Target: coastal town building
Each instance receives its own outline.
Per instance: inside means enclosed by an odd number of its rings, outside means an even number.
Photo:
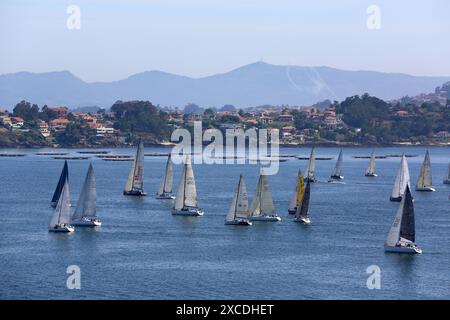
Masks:
[[[51,120],[49,123],[50,129],[55,132],[61,132],[65,130],[67,126],[70,122],[68,119],[64,118],[59,118],[57,119]]]

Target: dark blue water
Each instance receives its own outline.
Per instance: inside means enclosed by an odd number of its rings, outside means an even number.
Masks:
[[[223,225],[240,172],[244,174],[250,195],[254,194],[259,168],[254,165],[194,165],[200,204],[206,211],[205,216],[196,218],[175,217],[170,214],[170,205],[152,197],[159,185],[165,163],[164,157],[145,157],[145,188],[150,196],[143,198],[124,197],[122,192],[131,162],[107,162],[92,157],[97,182],[98,198],[98,213],[104,224],[98,230],[78,228],[73,235],[48,234],[47,228],[52,212],[49,203],[62,167],[62,161],[35,155],[29,150],[25,158],[0,158],[0,298],[53,299],[310,299],[377,299],[422,298],[429,299],[450,298],[450,187],[442,184],[450,157],[450,148],[430,148],[434,182],[438,190],[433,193],[414,193],[416,213],[416,241],[423,249],[423,255],[409,256],[384,253],[383,244],[398,205],[388,200],[400,158],[377,160],[378,179],[364,177],[368,159],[353,159],[351,155],[371,153],[369,149],[344,149],[344,173],[346,185],[319,183],[313,185],[310,211],[312,224],[308,227],[293,222],[286,210],[294,187],[297,170],[306,168],[306,161],[293,159],[281,164],[279,174],[269,177],[276,207],[283,220],[279,223],[256,223],[250,228]],[[75,205],[90,160],[69,161],[72,201]],[[406,152],[421,156],[408,159],[412,180],[415,184],[425,148],[376,148],[377,155]],[[66,286],[66,267],[77,264],[81,270],[81,290],[69,290]],[[368,290],[366,267],[377,264],[381,269],[381,290]],[[335,161],[317,161],[318,180],[325,181],[333,169]],[[317,151],[318,156],[337,156],[338,149],[324,148]],[[282,153],[309,155],[309,149],[283,149]],[[181,171],[181,166],[175,166],[175,190]],[[131,150],[122,149],[114,152],[131,153]],[[165,151],[157,148],[146,151]]]

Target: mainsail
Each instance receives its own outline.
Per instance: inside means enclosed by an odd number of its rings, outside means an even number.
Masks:
[[[164,177],[162,182],[158,191],[158,195],[163,195],[166,193],[170,193],[172,192],[173,178],[173,164],[171,160],[171,155],[170,153],[166,164],[166,165]]]
[[[301,201],[303,195],[304,189],[304,179],[301,170],[299,170],[296,183],[295,191],[291,198],[291,199],[288,210],[291,211],[295,211],[296,209],[299,205]]]
[[[375,156],[374,151],[372,151],[368,167],[366,171],[366,174],[375,174]]]
[[[342,167],[343,159],[343,152],[341,148],[338,158],[338,159],[335,166],[334,173],[333,175],[338,177],[341,176]]]
[[[313,147],[311,151],[310,157],[309,159],[307,168],[306,173],[306,179],[313,181],[315,180],[315,147]]]
[[[408,186],[409,186],[410,180],[409,170],[407,162],[405,155],[403,155],[401,161],[400,167],[397,173],[396,179],[395,180],[393,189],[391,194],[391,198],[401,198],[404,193],[407,185]]]
[[[54,214],[50,222],[50,227],[55,227],[56,225],[65,224],[69,224],[70,222],[70,198],[69,185],[67,179],[64,183]]]
[[[187,155],[180,182],[176,197],[174,204],[174,209],[178,210],[182,210],[183,208],[190,207],[197,208],[197,194],[196,190],[195,179],[189,154]]]
[[[83,186],[82,190],[79,197],[76,209],[72,218],[73,221],[81,220],[84,217],[92,217],[96,216],[96,197],[97,199],[96,190],[96,182],[93,169],[92,164],[90,164],[88,170]]]
[[[387,238],[385,242],[385,246],[395,247],[400,240],[405,240],[415,242],[415,220],[413,203],[412,196],[408,185],[406,188],[405,194],[398,209],[393,223],[388,234]]]
[[[54,206],[57,204],[64,186],[65,182],[69,180],[68,165],[67,160],[65,160],[62,172],[61,173],[57,186],[55,190],[51,201]]]
[[[226,217],[226,221],[232,221],[237,218],[242,218],[246,219],[249,215],[249,211],[248,196],[245,181],[241,174],[239,181],[237,189],[235,191],[231,207]]]
[[[427,149],[426,154],[423,163],[421,167],[419,177],[416,184],[416,188],[419,189],[432,186],[432,178],[431,165],[430,158],[428,150]]]
[[[308,214],[310,197],[310,183],[311,182],[307,181],[303,196],[299,206],[297,207],[296,214],[295,213],[296,218],[308,218]]]
[[[133,161],[131,169],[128,178],[125,189],[126,192],[137,191],[143,192],[143,186],[144,164],[144,146],[142,141],[140,138],[139,142],[135,157]]]
[[[273,202],[271,189],[268,180],[267,175],[261,174],[258,181],[257,188],[252,204],[251,216],[259,216],[265,214],[275,214],[275,210]]]

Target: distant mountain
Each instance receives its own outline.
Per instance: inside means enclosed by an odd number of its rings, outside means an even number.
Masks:
[[[220,107],[227,104],[242,108],[266,104],[310,105],[318,101],[329,100],[341,100],[351,95],[367,93],[385,99],[392,99],[408,95],[413,96],[423,92],[432,92],[437,87],[450,80],[450,77],[435,77],[413,76],[402,74],[367,71],[347,71],[326,67],[310,67],[273,65],[262,62],[256,62],[225,73],[201,78],[193,78],[157,71],[149,71],[133,75],[121,81],[86,83],[67,71],[44,73],[32,73],[24,72],[0,75],[0,106],[11,110],[16,103],[24,99],[39,105],[65,105],[72,109],[87,106],[109,107],[117,100],[134,100],[138,99],[149,100],[154,104],[181,108],[188,103],[195,103],[203,107]]]

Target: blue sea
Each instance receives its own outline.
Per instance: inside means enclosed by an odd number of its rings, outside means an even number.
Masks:
[[[344,148],[343,184],[326,184],[326,180],[333,171],[339,148],[318,148],[317,157],[335,157],[329,161],[317,161],[318,182],[312,185],[310,209],[311,226],[294,223],[287,213],[288,204],[294,189],[298,169],[305,170],[307,162],[293,158],[280,164],[279,173],[269,177],[276,209],[283,221],[276,223],[255,223],[250,227],[224,226],[224,217],[229,209],[240,173],[245,177],[250,197],[254,194],[259,172],[259,165],[194,165],[199,203],[206,213],[203,217],[176,217],[171,215],[169,202],[155,199],[154,195],[161,181],[166,161],[165,157],[145,157],[145,189],[149,196],[140,198],[122,196],[131,162],[109,162],[96,158],[69,161],[70,189],[74,209],[90,160],[93,164],[97,180],[98,214],[104,224],[97,229],[78,229],[72,234],[49,234],[47,227],[53,212],[50,201],[64,162],[34,152],[65,150],[0,150],[0,152],[26,153],[26,157],[16,158],[0,157],[0,298],[5,299],[450,299],[450,186],[442,183],[450,158],[450,148],[434,148],[430,149],[434,184],[438,191],[431,193],[413,192],[416,217],[416,241],[423,250],[421,255],[386,254],[382,247],[399,204],[388,200],[401,158],[377,159],[377,178],[363,176],[369,159],[354,159],[352,155],[370,155],[371,148]],[[408,153],[419,155],[408,159],[413,186],[426,150],[422,147],[375,148],[376,155]],[[70,264],[79,266],[81,273],[81,289],[67,289],[67,268]],[[380,268],[380,289],[368,289],[366,268],[374,265]],[[285,148],[280,153],[309,156],[310,148]],[[182,165],[175,165],[173,189],[177,189]],[[113,149],[112,153],[133,154],[133,149]],[[168,148],[146,148],[146,152],[169,152]],[[78,150],[66,150],[75,155]]]

